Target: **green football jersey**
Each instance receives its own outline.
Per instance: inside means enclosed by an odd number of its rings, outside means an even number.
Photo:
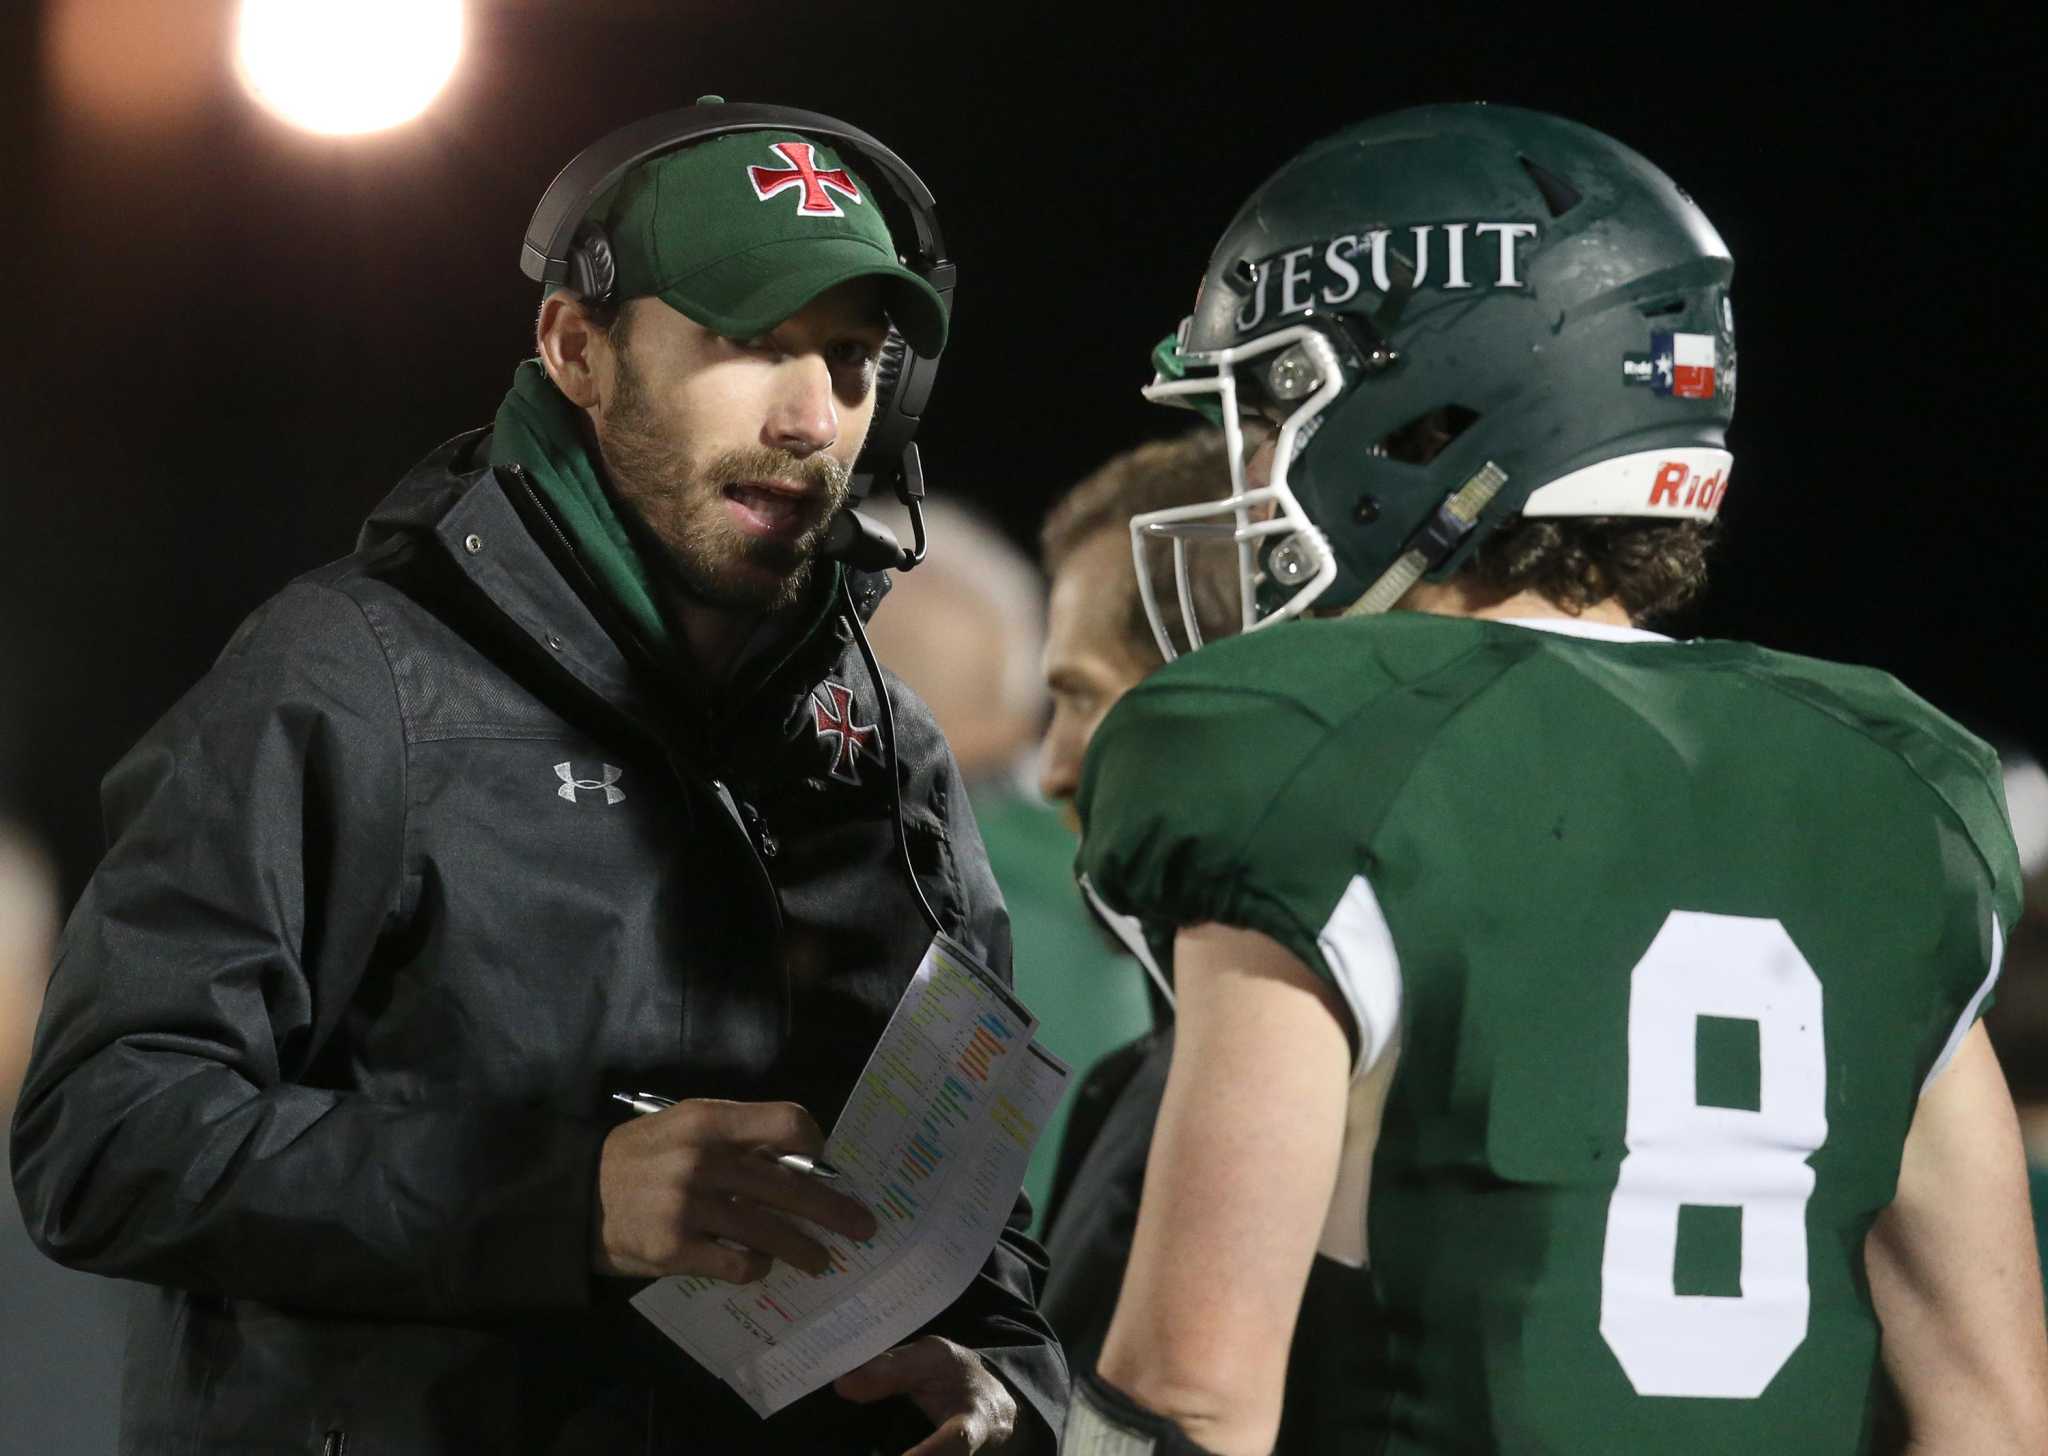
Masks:
[[[1385,1453],[1861,1452],[1867,1449],[1879,1343],[1861,1249],[1893,1190],[1919,1093],[1967,1033],[1994,981],[2003,930],[2018,918],[2018,867],[1991,751],[1883,674],[1726,643],[1401,614],[1286,624],[1217,643],[1171,664],[1128,693],[1098,729],[1083,773],[1081,871],[1105,903],[1154,927],[1218,921],[1263,931],[1337,986],[1350,1010],[1360,1072],[1395,1059],[1371,1164],[1365,1237],[1379,1309],[1360,1313],[1379,1358]]]

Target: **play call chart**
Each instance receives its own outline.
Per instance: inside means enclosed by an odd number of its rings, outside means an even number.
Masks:
[[[778,1263],[764,1281],[738,1286],[704,1278],[670,1278],[655,1282],[633,1299],[636,1306],[696,1360],[724,1380],[764,1417],[905,1339],[961,1294],[988,1256],[1013,1206],[1036,1138],[1060,1098],[1069,1069],[1032,1041],[1037,1019],[963,949],[942,938],[930,946],[882,1035],[826,1144],[824,1158],[878,1218],[875,1238],[859,1243],[813,1228],[832,1256],[832,1270],[815,1278]]]

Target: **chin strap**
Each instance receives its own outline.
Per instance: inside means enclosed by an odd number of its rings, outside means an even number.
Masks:
[[[1092,1372],[1075,1382],[1059,1456],[1215,1456],[1189,1438],[1171,1418],[1145,1408]]]
[[[1371,615],[1388,611],[1429,571],[1449,558],[1508,479],[1505,471],[1490,461],[1448,498],[1411,538],[1406,550],[1371,587],[1339,615],[1346,616]]]

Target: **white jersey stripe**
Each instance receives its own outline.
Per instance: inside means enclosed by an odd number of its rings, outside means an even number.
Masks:
[[[1101,922],[1138,960],[1171,1008],[1177,1003],[1173,989],[1152,954],[1139,920],[1135,917],[1122,914],[1110,908],[1095,889],[1085,873],[1076,878],[1085,898]]]
[[[1403,995],[1398,955],[1391,932],[1372,887],[1364,876],[1355,874],[1319,936],[1318,945],[1357,1026],[1359,1044],[1353,1079],[1370,1071],[1393,1042],[1398,1030]]]
[[[1922,1096],[1945,1069],[1976,1022],[1981,1007],[1993,989],[2000,974],[2004,945],[2001,927],[1994,912],[1992,919],[1992,949],[1989,972],[1967,1005],[1922,1085]]]

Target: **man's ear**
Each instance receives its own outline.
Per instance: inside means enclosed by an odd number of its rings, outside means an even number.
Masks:
[[[558,290],[544,299],[536,325],[537,353],[551,380],[573,404],[586,409],[597,407],[607,388],[613,361],[608,335],[590,319],[582,299],[572,291]]]

